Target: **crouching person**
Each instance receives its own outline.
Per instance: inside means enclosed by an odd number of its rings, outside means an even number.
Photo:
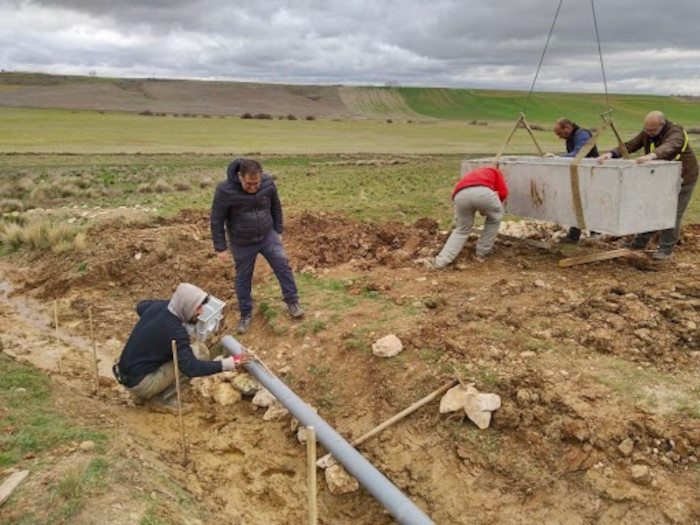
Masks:
[[[209,298],[206,292],[189,283],[180,283],[170,300],[148,300],[138,303],[136,310],[140,318],[134,327],[117,364],[112,368],[118,381],[137,397],[143,400],[151,400],[167,406],[171,397],[168,392],[175,383],[175,369],[173,361],[172,341],[176,341],[178,366],[181,373],[188,377],[206,376],[234,369],[239,364],[247,362],[247,355],[224,358],[220,361],[204,360],[196,357],[190,344],[190,337],[184,324],[196,322]]]
[[[428,265],[436,269],[441,269],[452,263],[459,254],[467,240],[477,212],[485,217],[485,222],[482,233],[476,245],[476,259],[483,259],[491,253],[504,212],[502,203],[508,197],[508,189],[503,175],[498,169],[491,167],[482,167],[466,174],[460,179],[454,188],[452,195],[456,225],[442,250],[435,259],[428,261]]]

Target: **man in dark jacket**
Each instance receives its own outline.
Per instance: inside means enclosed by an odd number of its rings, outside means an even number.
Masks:
[[[136,396],[142,399],[151,399],[164,391],[175,382],[175,373],[172,350],[172,341],[176,341],[179,372],[189,377],[205,376],[233,369],[239,364],[247,361],[247,355],[232,357],[227,357],[220,361],[198,360],[190,345],[190,338],[185,327],[186,323],[195,323],[209,297],[203,290],[189,283],[181,283],[177,288],[171,300],[148,300],[138,303],[136,310],[140,318],[133,330],[114,369],[117,380]]]
[[[553,129],[554,133],[560,138],[565,140],[567,153],[562,157],[575,157],[592,136],[591,131],[581,128],[575,123],[568,119],[561,118],[556,121]],[[571,226],[566,236],[561,239],[561,242],[572,244],[578,243],[581,235],[581,230],[575,226]],[[599,154],[595,145],[585,157],[597,158]]]
[[[691,199],[692,193],[698,178],[698,161],[690,146],[687,132],[680,126],[668,121],[662,111],[652,111],[645,118],[643,130],[624,145],[630,153],[643,149],[645,154],[635,159],[640,164],[652,160],[678,160],[682,163],[681,174],[682,179],[677,204],[677,212],[675,226],[661,231],[657,250],[651,257],[656,260],[665,260],[671,257],[673,247],[679,242],[682,217]],[[655,232],[647,232],[636,235],[634,240],[626,246],[635,250],[644,250]],[[620,157],[620,148],[616,148],[598,158],[598,162],[602,164],[607,159]]]
[[[228,166],[227,179],[217,187],[212,204],[210,221],[214,248],[221,260],[226,261],[230,257],[227,250],[225,230],[227,231],[236,271],[235,286],[241,318],[237,330],[240,335],[248,330],[252,317],[253,304],[251,294],[253,272],[257,255],[262,254],[273,270],[280,284],[285,302],[292,318],[302,318],[305,313],[300,305],[294,276],[279,235],[283,232],[283,221],[281,204],[275,183],[268,174],[263,173],[260,163],[249,159],[237,159]]]

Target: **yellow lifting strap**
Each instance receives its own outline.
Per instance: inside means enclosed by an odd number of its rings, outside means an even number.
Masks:
[[[525,118],[525,114],[522,112],[519,118],[510,132],[500,150],[494,159],[494,165],[497,169],[499,161],[516,131],[520,127],[524,127],[532,139],[538,152],[539,156],[544,157],[545,153],[537,142],[535,135]]]
[[[572,202],[577,221],[577,226],[581,229],[586,229],[586,225],[581,198],[580,186],[578,168],[582,159],[585,158],[595,145],[599,137],[606,128],[610,126],[616,136],[621,155],[625,158],[629,158],[629,154],[615,126],[611,116],[611,110],[601,115],[603,123],[579,151],[574,158],[570,166],[570,177],[572,192]]]
[[[689,143],[689,138],[687,133],[685,129],[683,129],[684,137],[684,143],[680,153],[674,157],[674,160],[680,160],[682,153],[683,153],[687,150]],[[653,140],[650,144],[650,152],[654,152],[655,150],[655,146]]]

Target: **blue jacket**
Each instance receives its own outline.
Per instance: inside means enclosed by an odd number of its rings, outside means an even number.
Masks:
[[[267,174],[262,174],[261,185],[255,193],[249,193],[244,190],[238,177],[239,163],[238,158],[227,167],[227,179],[218,185],[213,199],[210,218],[211,232],[215,251],[219,252],[227,250],[225,234],[225,229],[228,233],[229,241],[232,245],[251,245],[261,243],[273,229],[278,233],[283,233],[283,220],[281,204],[276,186],[272,178]]]
[[[592,134],[589,130],[581,128],[577,125],[573,123],[573,131],[566,141],[567,154],[563,157],[575,157],[576,155],[592,136]],[[595,145],[585,157],[598,157],[599,155],[597,148]]]
[[[119,362],[119,368],[125,380],[124,385],[129,388],[135,387],[147,375],[153,372],[164,364],[172,360],[172,340],[176,340],[179,370],[188,377],[194,377],[211,375],[222,371],[222,364],[218,361],[200,361],[194,356],[190,344],[190,338],[180,319],[169,311],[167,300],[148,300],[138,303],[136,310],[140,318],[133,330],[122,352]]]

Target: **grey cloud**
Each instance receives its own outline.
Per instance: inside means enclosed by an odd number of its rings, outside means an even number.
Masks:
[[[379,83],[395,81],[408,85],[529,89],[558,3],[553,0],[514,0],[508,3],[483,0],[343,0],[244,0],[230,3],[220,0],[107,0],[22,0],[0,6],[0,56],[6,69],[93,68],[104,74],[138,76],[147,70],[163,76],[308,83]],[[677,0],[664,5],[648,0],[597,1],[596,12],[611,91],[668,93],[673,84],[700,95],[700,33],[695,30],[696,0]],[[588,91],[603,88],[590,2],[564,1],[536,89]],[[72,24],[93,31],[90,42],[70,37],[71,31],[55,32]],[[663,57],[656,50],[671,50]]]

